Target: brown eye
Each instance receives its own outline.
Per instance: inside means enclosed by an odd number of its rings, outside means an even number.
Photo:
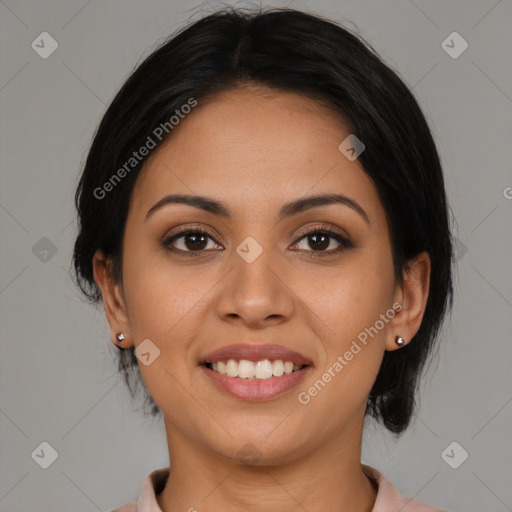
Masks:
[[[168,237],[161,243],[163,247],[169,250],[186,253],[189,252],[204,252],[206,248],[215,249],[218,245],[212,235],[207,230],[197,229],[184,229],[179,231],[179,232]],[[209,239],[213,242],[213,246],[208,247],[208,243]]]
[[[315,253],[314,256],[318,256],[329,255],[340,252],[347,248],[352,247],[352,245],[348,239],[339,233],[329,230],[321,229],[317,229],[304,234],[295,245],[298,247],[302,242],[303,248],[299,247],[299,250],[304,250]],[[308,251],[307,247],[313,249]],[[330,246],[332,249],[327,250]],[[334,241],[334,248],[333,245],[333,239]],[[335,245],[337,242],[338,246]]]

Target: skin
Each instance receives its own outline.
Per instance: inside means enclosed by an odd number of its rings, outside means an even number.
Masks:
[[[116,281],[101,250],[94,255],[94,276],[102,292],[113,344],[118,333],[125,333],[124,349],[149,338],[161,353],[148,367],[138,362],[146,386],[163,413],[171,465],[169,481],[157,501],[164,512],[188,510],[211,511],[321,511],[338,509],[342,502],[346,510],[367,512],[373,509],[377,490],[361,469],[361,444],[365,404],[386,350],[398,350],[394,337],[401,336],[408,342],[419,329],[428,294],[430,259],[425,252],[411,260],[402,285],[395,279],[387,219],[375,187],[357,160],[349,161],[337,147],[351,133],[339,117],[315,101],[297,94],[250,87],[224,93],[197,107],[174,129],[171,137],[151,154],[135,184],[125,230],[122,280]],[[241,343],[278,343],[307,355],[315,364],[304,381],[290,392],[270,401],[249,402],[230,396],[214,387],[198,365],[199,357],[226,344]],[[377,321],[396,302],[404,308],[305,406],[298,401],[298,392],[306,391],[351,345],[356,336]],[[324,205],[276,222],[276,215],[285,202],[322,193],[338,193],[350,197],[365,210],[369,222],[347,205]],[[198,257],[190,258],[163,249],[160,242],[180,225],[208,229],[214,238],[207,238]],[[169,193],[205,195],[225,203],[234,213],[230,220],[187,205],[167,205],[145,219],[148,209]],[[353,246],[317,259],[310,255],[333,250],[341,245],[333,237],[320,249],[303,234],[326,226],[346,235]],[[256,260],[248,264],[235,250],[248,235],[254,238],[264,250]],[[193,243],[183,237],[174,241],[175,250],[194,252]],[[253,461],[243,461],[237,453],[252,442]]]

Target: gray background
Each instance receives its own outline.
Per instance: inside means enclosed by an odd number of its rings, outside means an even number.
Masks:
[[[1,343],[0,376],[0,511],[107,511],[137,497],[144,477],[154,469],[169,465],[164,426],[141,414],[117,374],[114,355],[103,311],[83,303],[68,274],[75,229],[73,195],[91,137],[106,107],[138,61],[150,53],[152,47],[189,19],[197,19],[221,4],[160,1],[51,1],[5,0],[0,2],[1,30],[0,116],[1,121],[0,270]],[[512,138],[511,1],[322,1],[271,2],[263,5],[288,6],[323,14],[360,32],[413,89],[430,122],[442,157],[451,204],[457,222],[458,260],[456,303],[439,352],[439,362],[431,366],[423,382],[419,412],[415,425],[397,442],[371,422],[365,432],[363,461],[380,469],[403,493],[451,510],[486,512],[512,510],[510,425],[512,417],[511,340],[512,274],[510,270],[512,193],[511,147]],[[48,59],[42,59],[30,46],[42,31],[48,31],[60,46]],[[451,58],[440,45],[455,30],[470,44],[458,59]],[[453,470],[440,455],[455,440],[470,454],[466,461]],[[45,440],[59,453],[49,469],[42,469],[30,455]],[[458,446],[450,455],[456,462],[462,452]]]

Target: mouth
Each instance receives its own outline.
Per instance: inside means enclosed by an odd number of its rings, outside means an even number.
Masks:
[[[255,401],[270,400],[289,392],[298,384],[313,365],[312,361],[299,353],[278,345],[233,345],[216,350],[202,358],[199,365],[216,387],[229,394],[241,399]]]
[[[257,379],[262,380],[267,380],[276,377],[281,377],[284,375],[288,375],[301,370],[307,366],[294,364],[293,361],[285,361],[281,359],[272,360],[268,359],[263,359],[255,362],[245,359],[238,360],[232,359],[221,361],[204,363],[205,367],[221,375],[226,375],[232,378],[251,380]]]

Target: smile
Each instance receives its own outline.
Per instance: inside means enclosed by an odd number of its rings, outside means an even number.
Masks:
[[[292,390],[305,376],[312,367],[312,362],[303,355],[279,345],[233,345],[219,349],[207,355],[200,360],[200,367],[212,383],[220,390],[243,400],[258,401],[274,399]]]
[[[256,362],[242,359],[238,361],[234,359],[230,359],[226,361],[220,361],[212,363],[206,363],[206,366],[212,370],[222,375],[226,375],[233,378],[266,380],[275,377],[279,377],[301,370],[305,365],[299,365],[295,364],[291,361],[285,361],[281,359],[274,360],[264,359]]]

